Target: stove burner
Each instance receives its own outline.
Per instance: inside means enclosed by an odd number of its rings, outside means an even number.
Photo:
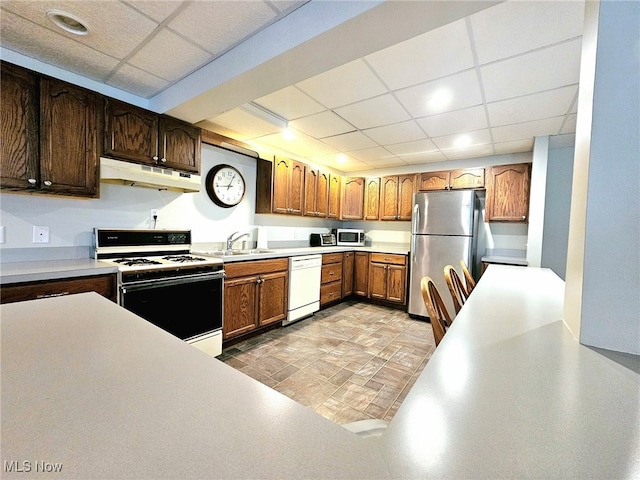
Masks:
[[[171,256],[167,256],[163,257],[163,260],[182,263],[201,261],[206,261],[206,259],[200,257],[196,257],[188,255],[169,255]]]
[[[114,260],[114,262],[128,266],[149,265],[158,265],[162,264],[161,262],[145,258],[125,258]]]

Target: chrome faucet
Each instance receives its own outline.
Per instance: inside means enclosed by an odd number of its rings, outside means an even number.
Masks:
[[[249,233],[244,233],[240,235],[235,236],[241,232],[234,232],[227,238],[226,243],[226,248],[227,250],[231,250],[234,243],[242,238],[247,237],[249,237]]]

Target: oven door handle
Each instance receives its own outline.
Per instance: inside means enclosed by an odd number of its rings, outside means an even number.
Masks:
[[[137,282],[133,282],[129,284],[122,285],[121,291],[124,295],[129,291],[135,291],[148,289],[152,288],[172,286],[181,284],[206,281],[222,279],[226,276],[222,273],[213,274],[184,276],[169,279],[159,280],[150,280]]]

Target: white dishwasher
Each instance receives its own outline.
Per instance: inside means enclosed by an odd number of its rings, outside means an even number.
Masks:
[[[283,325],[287,325],[310,315],[319,310],[320,302],[320,292],[322,259],[322,255],[307,255],[301,256],[290,257],[289,264],[289,302],[287,318],[283,321]]]

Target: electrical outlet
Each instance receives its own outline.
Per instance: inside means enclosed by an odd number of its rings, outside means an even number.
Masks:
[[[33,226],[33,243],[49,243],[49,226]]]
[[[157,209],[151,209],[149,219],[150,225],[155,226],[157,222],[159,214],[159,210]]]

